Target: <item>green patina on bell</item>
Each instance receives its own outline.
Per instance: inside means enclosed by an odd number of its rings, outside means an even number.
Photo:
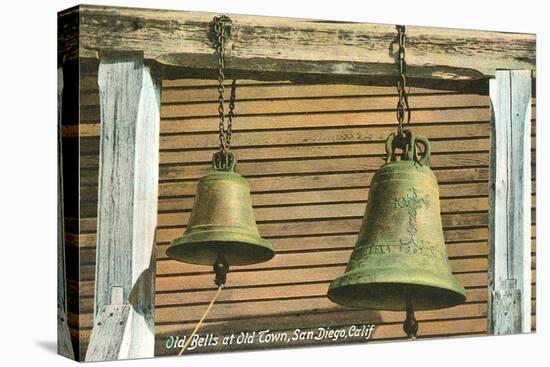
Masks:
[[[445,308],[465,302],[465,289],[452,274],[444,240],[440,214],[439,193],[436,177],[428,166],[430,147],[427,138],[417,137],[409,130],[405,130],[402,137],[391,134],[386,141],[386,163],[375,173],[370,186],[367,209],[354,250],[351,256],[345,273],[330,284],[328,296],[333,302],[352,307],[381,310],[408,311],[413,319],[412,310],[427,310]],[[399,160],[395,155],[396,147],[404,150]],[[425,147],[421,158],[417,149],[417,144]]]
[[[246,265],[270,260],[275,254],[271,243],[261,237],[256,225],[252,204],[249,185],[246,179],[234,172],[235,159],[232,153],[228,151],[220,151],[214,155],[213,162],[214,170],[200,179],[197,188],[194,204],[186,230],[183,236],[172,241],[166,252],[169,257],[181,261],[195,264],[214,265],[221,259],[228,265]]]

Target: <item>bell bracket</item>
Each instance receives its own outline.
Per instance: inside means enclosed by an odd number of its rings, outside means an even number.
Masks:
[[[215,17],[209,26],[209,32],[208,36],[214,47],[218,47],[220,42],[227,42],[231,37],[233,22],[231,18],[226,15],[221,15]]]
[[[421,165],[429,165],[429,159],[431,151],[430,143],[428,139],[422,136],[416,136],[411,130],[405,129],[402,135],[394,133],[390,134],[387,138],[385,144],[386,155],[385,159],[386,163],[395,162],[397,159],[396,149],[403,150],[400,156],[400,160],[413,161]],[[422,153],[419,152],[418,145],[422,146]]]
[[[235,155],[230,151],[226,149],[217,152],[213,154],[212,163],[214,171],[219,171],[234,172],[234,168],[236,164],[236,160]]]

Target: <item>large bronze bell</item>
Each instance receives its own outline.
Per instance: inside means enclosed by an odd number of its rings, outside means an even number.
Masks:
[[[213,170],[199,180],[193,208],[186,230],[183,236],[172,241],[166,252],[169,257],[181,261],[194,264],[213,265],[217,274],[217,267],[227,267],[231,265],[244,265],[262,262],[271,259],[275,254],[272,245],[266,240],[261,237],[256,225],[252,204],[249,185],[246,179],[234,172],[235,159],[232,153],[228,151],[220,151],[213,156]]]
[[[405,129],[402,137],[392,133],[386,141],[386,162],[375,174],[371,182],[366,212],[354,250],[350,258],[345,274],[331,283],[327,295],[333,302],[347,306],[380,310],[408,311],[408,320],[414,310],[425,310],[445,308],[465,302],[465,289],[452,274],[445,246],[440,215],[439,192],[436,178],[428,165],[430,145],[426,138],[416,136],[410,131]],[[403,150],[399,160],[396,154],[397,147]],[[418,151],[417,145],[423,146],[423,155]]]

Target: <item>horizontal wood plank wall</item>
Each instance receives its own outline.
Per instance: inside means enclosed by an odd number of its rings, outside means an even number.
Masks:
[[[262,264],[233,268],[228,277],[228,285],[213,308],[201,333],[225,334],[236,331],[269,329],[283,331],[324,326],[336,327],[364,323],[377,323],[374,339],[402,339],[402,313],[347,310],[330,302],[325,296],[329,282],[343,272],[354,244],[365,208],[370,179],[383,160],[383,139],[395,129],[395,105],[397,100],[394,88],[341,85],[294,85],[287,82],[259,82],[244,80],[239,82],[233,140],[238,172],[249,179],[259,230],[275,247],[277,254],[273,260]],[[412,121],[415,131],[430,138],[433,152],[431,165],[440,183],[442,216],[446,241],[453,271],[467,289],[467,303],[450,309],[418,313],[420,337],[486,334],[488,204],[489,120],[488,96],[483,96],[412,88],[411,93]],[[157,260],[156,305],[157,355],[176,354],[163,346],[170,335],[189,335],[215,291],[211,268],[174,262],[166,257],[165,251],[169,241],[183,234],[192,206],[197,180],[209,170],[211,156],[217,144],[216,89],[213,81],[203,80],[163,81],[161,117],[161,140]],[[92,326],[97,198],[99,109],[95,75],[83,77],[80,106],[81,125],[64,129],[66,140],[81,134],[81,218],[67,218],[67,228],[81,228],[71,236],[70,260],[79,262],[80,274],[69,274],[69,287],[80,292],[80,298],[69,305],[69,319],[73,336],[80,335],[84,351]],[[533,212],[533,280],[535,276],[535,216]],[[300,344],[329,344],[333,341],[319,342],[305,341]],[[535,149],[535,130],[533,126],[532,143]],[[283,346],[287,344],[275,343],[264,347]],[[250,345],[241,345],[234,349],[248,349]],[[221,347],[200,349],[214,351]]]

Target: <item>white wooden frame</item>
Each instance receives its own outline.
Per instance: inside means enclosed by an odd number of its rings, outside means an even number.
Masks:
[[[100,154],[99,177],[96,264],[95,319],[89,346],[86,355],[86,361],[150,357],[154,356],[155,240],[157,213],[159,156],[160,97],[161,80],[144,63],[142,53],[104,53],[101,58],[98,76],[101,112]]]
[[[496,78],[490,81],[491,121],[491,158],[489,244],[489,261],[488,330],[490,334],[508,334],[531,331],[531,82],[531,72],[523,70],[499,70],[496,74]]]

